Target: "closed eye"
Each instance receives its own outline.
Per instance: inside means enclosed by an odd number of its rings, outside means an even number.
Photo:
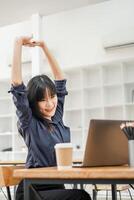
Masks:
[[[56,94],[53,95],[52,94],[50,98],[52,99],[56,97]],[[44,101],[48,101],[45,99],[46,98],[42,99],[41,98],[40,102]]]
[[[52,98],[56,97],[55,93],[54,95],[51,95],[51,99]]]

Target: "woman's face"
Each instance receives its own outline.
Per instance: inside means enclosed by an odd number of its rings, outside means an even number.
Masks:
[[[51,96],[50,92],[48,91],[50,90],[46,90],[44,99],[42,99],[42,100],[38,102],[38,106],[39,110],[43,117],[51,120],[51,117],[53,117],[55,113],[57,105],[57,100],[58,102],[57,97],[56,93],[54,96]]]

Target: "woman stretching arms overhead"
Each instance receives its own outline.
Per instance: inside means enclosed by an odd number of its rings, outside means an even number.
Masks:
[[[57,62],[50,52],[46,45],[44,41],[33,41],[31,37],[21,37],[15,40],[13,60],[11,76],[11,82],[12,86],[10,91],[13,95],[13,100],[17,110],[16,112],[18,119],[17,125],[19,133],[20,133],[24,140],[28,149],[28,153],[26,163],[26,168],[32,168],[45,167],[56,166],[56,159],[55,154],[54,147],[56,143],[62,143],[70,141],[70,133],[69,128],[64,125],[63,121],[64,99],[67,94],[66,87],[66,81],[60,68]],[[34,47],[38,46],[42,49],[47,58],[50,65],[51,70],[55,79],[54,83],[47,75],[38,75],[34,77],[28,82],[27,86],[24,85],[22,77],[21,60],[22,46]],[[64,185],[58,184],[60,185],[34,185],[33,187],[38,193],[41,199],[46,200],[91,200],[90,195],[83,190],[71,189],[65,189]],[[23,181],[21,181],[17,189],[16,194],[16,200],[24,200],[23,191]],[[31,193],[31,199],[33,200],[37,198]]]

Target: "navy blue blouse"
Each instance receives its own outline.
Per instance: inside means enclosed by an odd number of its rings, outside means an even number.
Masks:
[[[32,111],[29,106],[29,101],[28,103],[26,88],[24,84],[22,84],[18,86],[12,86],[10,91],[13,95],[13,100],[15,105],[17,109],[16,113],[18,117],[18,121],[17,124],[19,133],[21,134],[26,144],[28,149],[28,153],[26,163],[26,167],[28,168],[45,167],[52,166],[56,166],[56,159],[54,147],[56,143],[70,142],[70,129],[64,125],[63,120],[64,103],[65,95],[67,95],[66,86],[66,80],[56,80],[55,83],[57,94],[58,99],[58,103],[57,108],[55,114],[50,122],[52,126],[52,131],[49,131],[45,126],[43,122],[36,118],[32,115]]]

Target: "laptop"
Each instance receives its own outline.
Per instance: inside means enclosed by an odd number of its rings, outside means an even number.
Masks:
[[[121,123],[125,122],[127,121],[115,120],[111,120],[92,119],[90,122],[87,139],[84,154],[83,160],[81,164],[80,163],[75,165],[75,164],[72,166],[77,167],[82,167],[101,166],[108,166],[121,165],[128,164],[128,141],[125,135],[121,130],[120,127]]]

